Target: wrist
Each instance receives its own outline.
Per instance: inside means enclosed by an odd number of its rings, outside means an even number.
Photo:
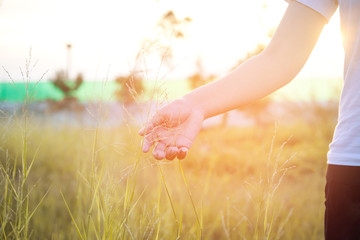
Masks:
[[[190,96],[192,95],[186,94],[188,95],[184,95],[181,99],[186,106],[187,107],[195,114],[202,118],[202,120],[204,120],[206,119],[205,115],[206,117],[205,111],[201,104],[195,99]]]

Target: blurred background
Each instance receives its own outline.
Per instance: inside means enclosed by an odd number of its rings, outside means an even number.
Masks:
[[[176,1],[146,0],[120,1],[106,0],[101,2],[80,0],[76,1],[65,0],[61,1],[34,0],[28,1],[3,1],[0,10],[0,47],[1,51],[0,60],[1,65],[0,78],[2,85],[9,82],[9,73],[13,82],[24,82],[19,67],[24,68],[31,48],[32,60],[37,66],[32,68],[30,81],[35,82],[46,72],[41,82],[46,83],[55,78],[61,70],[68,80],[73,80],[81,73],[84,80],[83,88],[91,82],[113,82],[118,76],[127,76],[135,71],[140,75],[147,89],[155,81],[165,80],[169,98],[179,97],[191,88],[187,80],[200,71],[206,76],[220,77],[228,72],[252,53],[259,51],[259,46],[266,46],[270,39],[287,6],[286,1],[270,1],[260,0],[248,2],[232,0],[220,1]],[[278,95],[305,100],[314,95],[323,100],[338,97],[334,91],[341,83],[343,55],[338,15],[337,12],[325,29],[309,61],[294,82],[278,93]],[[170,10],[174,14],[172,18],[163,18]],[[115,100],[116,96],[106,96],[110,100]],[[161,64],[164,53],[167,58]],[[5,100],[3,89],[1,99]],[[178,30],[182,35],[175,35]]]
[[[224,75],[246,60],[262,51],[269,42],[287,6],[285,0],[181,0],[75,0],[1,0],[0,5],[0,232],[1,239],[112,239],[322,239],[326,155],[337,119],[338,100],[341,92],[344,56],[341,39],[339,16],[337,11],[325,27],[315,48],[304,68],[292,82],[272,95],[247,106],[207,120],[185,161],[155,161],[152,155],[141,153],[141,139],[137,133],[140,126],[163,104]]]

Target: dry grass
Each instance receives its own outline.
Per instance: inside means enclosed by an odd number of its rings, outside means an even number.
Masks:
[[[25,136],[18,119],[12,119],[7,126],[1,125],[1,170],[0,189],[3,194],[0,198],[2,238],[13,239],[163,239],[321,239],[322,233],[323,193],[326,152],[329,141],[328,129],[300,123],[296,126],[278,126],[275,134],[273,126],[261,128],[249,127],[213,128],[202,131],[185,161],[157,162],[149,155],[140,153],[141,139],[136,135],[138,128],[127,125],[112,129],[102,128],[86,129],[79,127],[68,127],[60,128],[49,125],[38,126],[29,120]]]

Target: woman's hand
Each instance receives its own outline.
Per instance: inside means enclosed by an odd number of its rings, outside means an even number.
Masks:
[[[179,159],[184,159],[195,138],[201,129],[204,118],[203,114],[193,106],[183,99],[178,99],[163,107],[151,118],[139,132],[140,135],[144,136],[143,148],[143,152],[148,152],[154,144],[153,155],[156,159],[160,160],[165,158],[172,161],[176,157]]]

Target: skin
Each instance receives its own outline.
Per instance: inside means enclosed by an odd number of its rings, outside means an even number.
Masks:
[[[270,43],[263,52],[245,62],[227,75],[214,82],[205,85],[190,92],[181,98],[170,103],[159,110],[152,117],[138,133],[144,137],[142,152],[148,152],[153,145],[153,155],[157,160],[165,159],[172,160],[176,157],[183,160],[200,130],[205,119],[235,109],[259,99],[269,94],[290,82],[303,67],[314,47],[327,20],[320,14],[304,5],[295,1],[291,1]]]

